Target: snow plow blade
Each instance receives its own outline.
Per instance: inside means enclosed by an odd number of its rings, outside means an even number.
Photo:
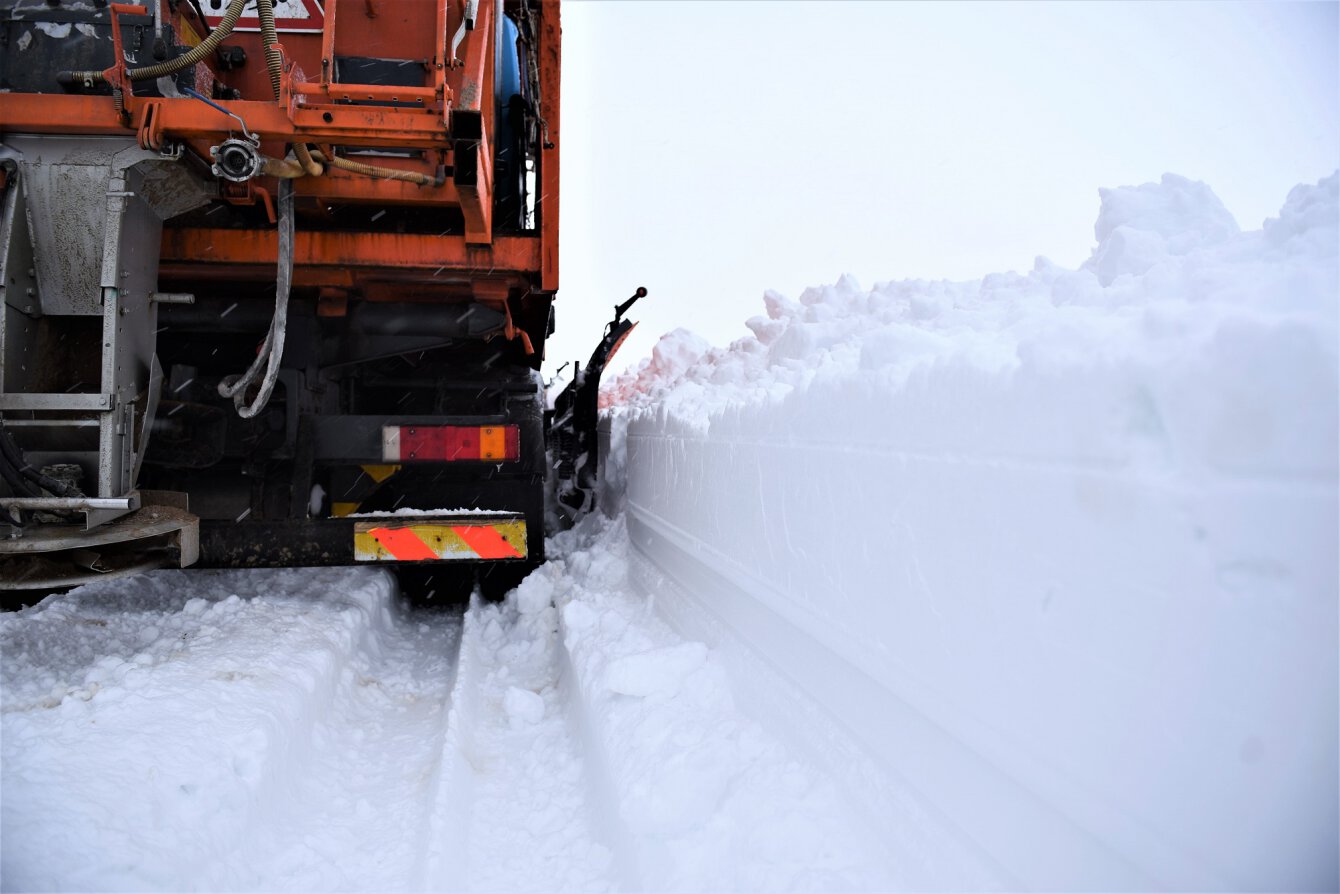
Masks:
[[[570,526],[595,507],[599,470],[598,428],[599,416],[599,392],[601,377],[607,365],[637,323],[622,318],[633,304],[647,294],[645,287],[639,287],[631,297],[616,307],[614,316],[585,368],[578,367],[572,380],[556,399],[552,410],[546,413],[552,452],[551,467],[555,480],[554,492],[558,521],[562,527]]]

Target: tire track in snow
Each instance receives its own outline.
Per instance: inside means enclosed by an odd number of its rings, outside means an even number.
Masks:
[[[616,856],[601,838],[600,808],[575,729],[558,643],[556,613],[553,605],[511,597],[503,604],[483,604],[476,595],[464,617],[456,678],[433,801],[421,888],[436,891],[506,892],[567,890],[594,891],[621,889]]]
[[[263,886],[325,890],[411,890],[416,883],[422,831],[427,824],[441,740],[447,717],[461,627],[456,616],[419,611],[397,617],[383,635],[356,654],[341,673],[334,699],[311,730],[310,759],[294,782],[292,798],[258,837],[269,843],[253,861]]]

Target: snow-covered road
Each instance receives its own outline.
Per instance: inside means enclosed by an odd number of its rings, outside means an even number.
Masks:
[[[868,832],[820,764],[801,758],[784,730],[767,730],[736,707],[723,673],[701,643],[684,641],[661,623],[629,586],[623,526],[598,517],[565,537],[555,559],[503,602],[434,611],[399,606],[391,576],[367,569],[233,572],[165,572],[92,586],[0,620],[3,758],[0,879],[5,890],[459,890],[463,891],[883,889],[898,880],[879,837]]]

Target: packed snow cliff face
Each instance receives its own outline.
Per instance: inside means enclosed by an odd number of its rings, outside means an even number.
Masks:
[[[757,679],[755,654],[806,693],[830,723],[809,723],[817,754],[845,736],[874,769],[849,770],[848,788],[886,819],[897,802],[924,806],[998,870],[1007,886],[1335,889],[1337,870],[1337,601],[1338,175],[1295,188],[1264,228],[1244,233],[1206,185],[1168,174],[1160,182],[1103,191],[1092,258],[1073,271],[1039,258],[1030,272],[993,274],[975,282],[887,281],[866,292],[848,277],[792,299],[770,291],[748,337],[715,349],[684,329],[665,336],[647,361],[605,388],[609,428],[606,505],[624,507],[644,586],[658,590],[658,611],[738,666],[738,680]]]

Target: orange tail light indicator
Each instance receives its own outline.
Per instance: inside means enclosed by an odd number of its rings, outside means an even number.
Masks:
[[[519,426],[498,424],[487,426],[454,426],[450,425],[388,426],[383,427],[383,460],[387,462],[418,461],[441,462],[468,461],[515,461],[520,457]]]

